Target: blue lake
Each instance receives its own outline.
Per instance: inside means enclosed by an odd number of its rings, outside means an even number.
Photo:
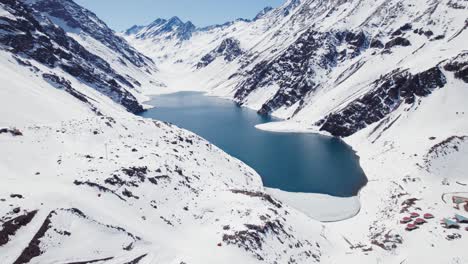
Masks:
[[[233,156],[241,160],[257,171],[261,176],[266,187],[277,188],[285,191],[329,194],[334,196],[347,197],[356,195],[367,182],[367,178],[360,167],[358,158],[353,150],[341,140],[316,134],[290,133],[277,133],[258,130],[254,125],[275,121],[272,117],[262,116],[249,109],[238,107],[234,102],[214,97],[209,97],[197,92],[180,92],[172,94],[156,96],[149,102],[154,108],[143,113],[141,116],[169,122],[198,134]]]

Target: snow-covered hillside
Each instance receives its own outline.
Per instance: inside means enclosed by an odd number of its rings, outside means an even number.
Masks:
[[[207,90],[216,95],[231,97],[240,103],[264,113],[270,113],[285,118],[293,118],[313,124],[340,107],[344,107],[354,100],[360,99],[376,86],[390,78],[408,79],[464,52],[463,40],[466,39],[467,7],[466,1],[434,1],[430,0],[398,1],[337,1],[293,0],[276,9],[266,9],[254,21],[241,20],[217,26],[192,30],[191,36],[183,39],[167,36],[178,31],[147,35],[148,31],[153,32],[154,25],[140,26],[139,30],[127,32],[126,38],[140,50],[161,64],[161,78],[166,78],[170,89],[194,89]],[[319,99],[330,106],[311,118],[310,111],[318,111],[314,104]],[[344,98],[332,98],[335,102],[329,104],[329,97],[334,95],[335,89]],[[213,56],[214,52],[221,49],[228,56]],[[403,76],[408,69],[413,75]],[[226,46],[226,42],[238,44]],[[323,130],[332,131],[325,126]],[[200,86],[194,88],[186,86]],[[380,106],[390,108],[394,106]]]
[[[278,131],[300,131],[321,133],[343,137],[358,153],[369,183],[360,193],[361,211],[355,218],[325,225],[342,234],[348,245],[346,253],[334,255],[332,263],[468,263],[468,255],[463,248],[468,242],[465,229],[451,230],[443,228],[438,221],[458,214],[468,214],[463,208],[455,209],[450,198],[454,195],[468,196],[467,160],[468,106],[465,102],[468,97],[468,55],[466,45],[468,38],[468,2],[461,0],[349,0],[290,0],[277,9],[267,9],[252,21],[235,21],[224,25],[195,30],[189,39],[173,43],[157,37],[136,38],[133,32],[125,37],[138,49],[158,62],[161,70],[158,74],[169,86],[157,92],[168,92],[182,90],[203,90],[210,94],[233,99],[241,105],[284,118],[286,121],[260,125],[259,129]],[[432,212],[437,218],[413,232],[408,232],[400,220],[411,212]],[[312,210],[302,199],[307,196],[278,194],[297,208]]]
[[[333,250],[341,248],[339,244],[330,244],[326,238],[334,236],[318,222],[273,198],[264,191],[260,176],[253,170],[196,135],[165,123],[140,118],[129,112],[142,111],[142,91],[158,81],[154,76],[156,68],[152,61],[136,51],[112,32],[92,14],[70,1],[30,1],[0,0],[0,195],[0,263],[108,263],[112,264],[193,263],[315,263],[328,258]]]
[[[462,0],[326,0],[289,0],[278,9],[267,8],[252,20],[239,20],[212,27],[198,28],[175,17],[168,20],[159,19],[148,26],[135,26],[119,37],[94,14],[69,0],[0,0],[0,212],[0,263],[103,263],[107,264],[258,263],[468,263],[466,224],[458,229],[444,229],[438,221],[465,213],[463,206],[454,209],[452,195],[468,196],[467,159],[468,147],[467,18],[468,3]],[[259,126],[265,130],[319,132],[343,137],[358,153],[369,182],[359,195],[360,213],[345,221],[321,223],[309,218],[332,204],[308,203],[312,195],[265,190],[256,172],[196,135],[169,124],[140,118],[130,113],[143,111],[145,95],[180,90],[204,90],[236,100],[239,104],[289,119]],[[411,233],[399,221],[411,213],[432,213],[435,217]],[[335,201],[349,217],[355,214],[357,199]],[[341,219],[330,213],[324,220]]]

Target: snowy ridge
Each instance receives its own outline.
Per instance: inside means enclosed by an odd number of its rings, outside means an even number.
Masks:
[[[140,50],[162,63],[161,79],[168,78],[168,86],[174,90],[187,89],[188,84],[200,86],[214,94],[232,98],[241,104],[258,110],[262,113],[269,113],[286,118],[294,117],[302,112],[308,115],[309,98],[319,99],[318,94],[330,94],[333,86],[350,87],[348,96],[359,90],[371,89],[371,84],[382,76],[398,70],[424,71],[462,52],[461,42],[466,34],[466,3],[462,1],[416,1],[412,2],[392,1],[309,1],[289,1],[279,8],[269,11],[252,21],[240,21],[203,31],[196,31],[190,39],[174,44],[161,38],[135,39],[132,35],[126,38]],[[210,67],[192,68],[228,39],[236,39],[245,53],[233,61],[215,60]],[[357,84],[352,82],[353,77],[361,72],[369,73]],[[322,112],[316,119],[298,117],[297,120],[306,120],[313,124],[326,114]],[[331,107],[336,107],[344,102],[337,102]],[[420,60],[425,60],[425,67],[421,65]],[[426,59],[428,52],[433,55]],[[169,79],[179,79],[175,83]]]
[[[125,38],[151,60],[120,40],[94,15],[68,0],[0,0],[0,183],[0,263],[97,263],[115,264],[186,263],[445,263],[456,264],[468,262],[466,227],[455,230],[442,228],[438,220],[466,212],[450,203],[453,195],[468,196],[467,164],[468,107],[466,33],[467,23],[467,1],[447,0],[376,1],[372,0],[289,0],[279,8],[263,12],[253,20],[238,20],[224,25],[192,30],[188,24],[190,35],[177,35],[185,23],[174,20],[171,26],[146,38],[134,37],[146,27],[134,27]],[[264,189],[260,177],[250,168],[194,134],[169,124],[140,118],[128,113],[142,111],[143,94],[170,92],[185,89],[205,89],[212,94],[237,100],[239,104],[289,119],[282,122],[260,125],[260,129],[327,133],[342,136],[357,152],[369,182],[357,198],[338,201],[349,219],[337,222],[319,223],[309,217],[330,221],[342,219],[342,215],[322,214],[321,208],[333,200],[314,205],[303,201],[314,195],[292,195]],[[399,221],[413,212],[434,214],[436,218],[409,233]],[[206,55],[210,55],[206,67],[195,67]]]
[[[119,52],[111,53],[105,44],[88,32],[75,34],[66,26],[49,17],[49,13],[38,12],[35,8],[13,0],[1,0],[0,5],[0,81],[3,85],[0,94],[0,263],[107,263],[111,264],[144,263],[316,263],[330,256],[323,251],[331,252],[336,249],[324,237],[334,237],[321,224],[265,193],[260,177],[255,171],[194,134],[171,125],[137,117],[130,113],[141,109],[138,85],[132,84],[133,79],[150,83],[152,74],[144,75],[149,66],[118,67],[117,57],[127,60]],[[27,1],[31,5],[40,1]],[[136,106],[130,109],[130,102]]]
[[[25,3],[42,15],[35,17],[40,21],[46,19],[50,21],[65,31],[66,35],[76,41],[92,54],[105,59],[114,70],[125,78],[128,82],[129,90],[140,102],[146,99],[140,93],[145,89],[153,89],[164,85],[152,75],[158,70],[153,61],[128,44],[126,40],[119,36],[102,21],[95,14],[71,1],[43,0],[29,0]]]
[[[205,31],[195,32],[191,38],[174,46],[162,39],[151,47],[146,40],[127,39],[139,50],[160,62],[160,78],[167,80],[168,87],[159,92],[167,92],[191,89],[206,90],[209,94],[230,98],[243,106],[284,118],[286,121],[261,125],[257,128],[274,131],[296,131],[321,133],[343,137],[357,152],[370,183],[360,192],[361,210],[357,216],[344,221],[325,224],[329,228],[340,233],[345,244],[346,250],[331,257],[329,263],[467,263],[468,256],[462,248],[468,242],[464,225],[458,230],[447,230],[440,225],[439,220],[466,213],[463,208],[456,210],[450,200],[453,195],[468,196],[466,140],[468,130],[466,97],[468,91],[466,42],[468,38],[468,3],[460,0],[420,0],[400,1],[360,0],[342,1],[292,0],[252,21],[239,21]],[[218,57],[205,67],[194,67],[199,61],[227,39],[237,39],[244,53],[231,62]],[[432,212],[437,218],[409,233],[399,221],[411,212]],[[314,211],[295,195],[288,196],[280,192],[277,197],[297,208]]]

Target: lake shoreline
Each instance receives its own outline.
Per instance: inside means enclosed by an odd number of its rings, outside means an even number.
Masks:
[[[292,122],[269,116],[266,117],[247,107],[240,107],[228,98],[223,98],[196,91],[176,91],[178,92],[151,96],[145,104],[154,106],[145,112],[142,116],[172,123],[195,133],[211,142],[227,153],[245,163],[257,171],[261,178],[266,192],[286,204],[302,212],[313,219],[323,222],[331,222],[342,221],[356,216],[361,208],[359,193],[367,185],[367,178],[360,166],[360,158],[352,148],[343,140],[324,133],[308,129],[298,129],[284,124]],[[272,172],[277,174],[276,179],[272,185],[271,176]],[[332,191],[331,186],[337,190],[343,190],[338,192]],[[274,129],[281,125],[282,130]],[[349,193],[350,188],[357,188]],[[279,165],[280,172],[275,171]],[[210,127],[217,127],[215,131]],[[356,173],[363,175],[357,177]],[[311,163],[316,163],[311,168]]]
[[[361,207],[359,196],[345,197],[339,197],[322,194],[312,193],[296,193],[288,192],[277,189],[269,188],[265,187],[265,191],[276,199],[301,212],[313,219],[325,223],[340,222],[354,217],[359,214]]]

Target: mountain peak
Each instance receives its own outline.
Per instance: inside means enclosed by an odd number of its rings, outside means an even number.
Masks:
[[[171,24],[184,24],[184,23],[179,17],[175,16],[173,16],[173,17],[169,19],[168,23]]]
[[[269,6],[266,7],[262,10],[255,16],[254,21],[259,19],[263,17],[268,13],[274,9],[273,7]]]
[[[164,35],[167,39],[176,38],[180,40],[184,40],[189,39],[192,35],[192,34],[196,29],[196,27],[191,21],[183,22],[179,17],[175,16],[169,19],[165,19],[159,18],[155,20],[147,26],[134,26],[125,31],[125,35],[134,35],[141,39],[151,38]]]

